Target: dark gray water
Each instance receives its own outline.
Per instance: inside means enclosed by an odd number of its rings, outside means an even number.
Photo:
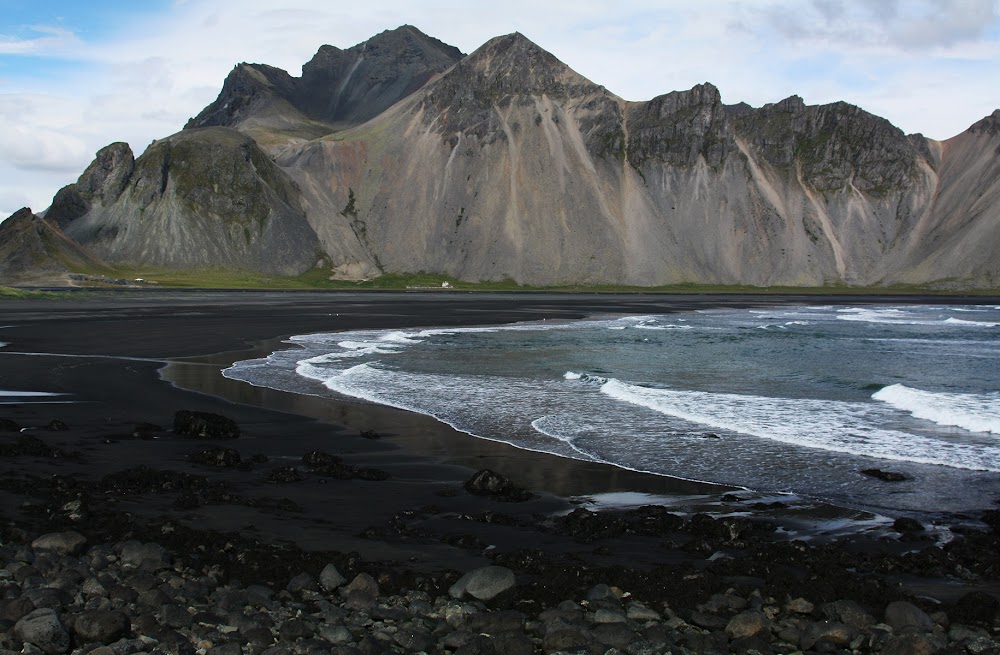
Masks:
[[[855,308],[810,306],[756,310],[732,310],[483,328],[345,332],[294,337],[291,346],[264,359],[236,363],[225,376],[291,392],[351,397],[427,414],[478,437],[509,442],[523,448],[612,463],[622,467],[773,492],[788,492],[847,506],[894,514],[936,515],[991,508],[1000,495],[1000,308],[989,306],[912,306]],[[900,471],[911,479],[888,484],[859,473],[869,468]]]

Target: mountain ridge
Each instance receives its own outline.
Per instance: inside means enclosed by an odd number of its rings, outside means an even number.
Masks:
[[[473,281],[509,279],[529,285],[602,284],[657,286],[686,283],[807,286],[937,285],[952,288],[995,288],[1000,271],[995,253],[1000,245],[1000,109],[944,143],[904,133],[886,120],[845,102],[809,106],[797,95],[759,107],[723,104],[720,91],[708,82],[639,102],[626,101],[586,78],[520,33],[494,37],[468,56],[405,25],[345,50],[325,45],[303,67],[302,78],[262,64],[239,64],[227,78],[219,97],[177,134],[152,145],[138,160],[115,144],[102,151],[77,183],[60,191],[47,215],[55,226],[112,263],[152,262],[163,266],[232,268],[294,275],[319,267],[332,279],[365,279],[387,273],[428,272]],[[183,163],[199,172],[192,183]]]

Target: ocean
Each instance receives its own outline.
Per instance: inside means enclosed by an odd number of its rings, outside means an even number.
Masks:
[[[709,311],[453,329],[375,330],[300,335],[266,358],[241,361],[224,371],[225,377],[285,391],[382,404],[431,416],[473,437],[507,442],[517,447],[687,479],[732,485],[767,494],[785,494],[893,516],[910,515],[926,520],[995,508],[1000,496],[1000,306],[809,306]],[[861,472],[875,468],[904,474],[905,482],[886,482]]]

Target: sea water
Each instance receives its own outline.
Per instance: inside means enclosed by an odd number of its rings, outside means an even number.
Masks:
[[[738,486],[767,493],[785,492],[846,506],[893,514],[949,514],[993,508],[1000,497],[1000,306],[812,306],[727,310],[457,329],[375,330],[303,335],[290,338],[290,347],[260,359],[238,362],[223,373],[230,378],[277,389],[378,403],[429,415],[475,437],[502,441],[524,448],[665,475]],[[908,480],[891,484],[860,473],[873,468],[903,473]]]

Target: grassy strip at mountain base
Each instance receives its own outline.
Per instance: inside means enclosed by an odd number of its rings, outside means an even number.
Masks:
[[[369,280],[330,280],[328,269],[314,269],[295,277],[272,276],[254,272],[225,270],[210,270],[137,269],[116,271],[118,278],[131,281],[132,286],[147,288],[298,290],[370,290],[457,291],[621,293],[730,294],[785,295],[956,295],[980,296],[1000,295],[1000,289],[964,289],[958,284],[949,288],[936,288],[912,285],[899,285],[880,287],[855,287],[838,284],[816,287],[773,286],[769,287],[688,283],[650,287],[606,284],[566,284],[547,286],[521,285],[510,279],[470,282],[438,274],[423,273],[403,274],[386,274]],[[99,277],[82,284],[86,286],[105,286]]]
[[[9,299],[47,298],[59,298],[66,297],[67,293],[57,292],[31,290],[5,286],[0,286],[0,300]]]

